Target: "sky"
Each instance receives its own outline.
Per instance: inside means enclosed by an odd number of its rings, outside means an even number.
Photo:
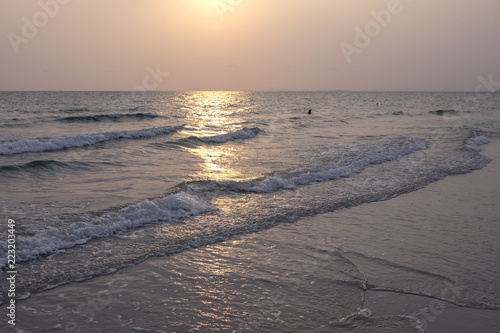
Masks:
[[[126,90],[335,90],[374,91],[472,91],[477,87],[479,75],[500,83],[500,1],[495,0],[146,0],[0,0],[0,91],[34,90],[40,91],[51,90]]]

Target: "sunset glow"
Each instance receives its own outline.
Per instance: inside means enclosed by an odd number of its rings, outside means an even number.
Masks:
[[[339,0],[299,1],[277,0],[209,0],[149,1],[90,0],[66,2],[46,11],[35,1],[5,1],[0,4],[0,12],[9,14],[3,18],[0,33],[6,37],[0,45],[3,62],[1,89],[14,90],[130,90],[143,79],[145,66],[158,66],[170,75],[156,90],[323,90],[338,89],[361,90],[468,90],[479,73],[486,74],[500,56],[500,47],[495,34],[500,28],[496,13],[500,12],[500,2],[487,0],[478,2],[445,0],[434,3],[390,0],[349,3]]]

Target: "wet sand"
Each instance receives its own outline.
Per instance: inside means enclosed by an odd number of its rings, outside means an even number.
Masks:
[[[450,176],[443,180],[432,184],[424,189],[378,204],[379,210],[371,212],[375,217],[380,210],[387,209],[394,214],[395,207],[399,207],[400,211],[423,210],[423,216],[438,209],[440,213],[455,217],[460,225],[465,226],[458,232],[465,234],[469,232],[465,227],[468,222],[480,229],[484,229],[484,234],[489,234],[492,238],[476,239],[476,243],[483,243],[481,248],[490,248],[490,263],[478,268],[486,272],[491,277],[486,283],[484,290],[489,290],[491,294],[479,298],[484,301],[483,306],[491,305],[487,298],[496,298],[497,310],[480,309],[458,306],[450,302],[433,297],[412,295],[389,291],[367,291],[364,305],[372,310],[373,316],[396,315],[409,315],[416,316],[422,323],[426,332],[432,333],[451,332],[457,333],[476,332],[500,332],[500,312],[498,308],[498,299],[499,289],[491,282],[498,279],[498,267],[500,263],[500,243],[494,240],[500,236],[498,224],[500,220],[500,205],[498,200],[500,192],[500,146],[498,141],[483,147],[483,154],[494,159],[492,163],[485,168],[465,175]],[[462,241],[466,238],[464,234],[456,241],[458,247],[462,247],[464,252],[470,252],[470,258],[460,258],[460,254],[456,255],[456,264],[464,266],[471,265],[467,260],[478,259],[482,257],[478,244]],[[477,285],[465,284],[455,291],[458,295],[468,289],[478,289]],[[387,246],[381,246],[382,251],[392,252]],[[448,294],[454,300],[452,289]],[[372,251],[377,252],[372,245]],[[428,252],[434,251],[429,247]],[[441,237],[438,232],[437,238]]]

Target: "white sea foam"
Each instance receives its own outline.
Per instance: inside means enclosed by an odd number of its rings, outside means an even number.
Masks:
[[[23,261],[30,260],[64,248],[68,248],[78,244],[84,244],[93,238],[106,237],[116,233],[149,224],[164,221],[172,221],[191,216],[202,214],[213,209],[207,202],[194,195],[182,192],[151,200],[145,200],[137,204],[126,207],[116,212],[108,213],[96,218],[87,218],[71,224],[66,228],[52,228],[28,237],[17,237],[17,261]],[[3,253],[1,265],[6,265],[7,256]],[[2,246],[0,252],[3,252],[6,246]]]
[[[303,185],[345,177],[358,173],[371,164],[376,164],[397,159],[405,155],[427,148],[427,143],[425,139],[419,138],[405,138],[371,144],[360,144],[347,147],[333,149],[323,155],[319,163],[293,170],[278,173],[253,181],[241,183],[224,183],[223,186],[228,186],[241,191],[266,193],[276,191],[282,189],[292,189],[299,185]]]
[[[168,126],[166,127],[161,127],[127,131],[117,131],[101,133],[92,133],[74,136],[58,136],[43,138],[32,138],[0,143],[0,155],[7,155],[31,152],[36,152],[53,151],[68,148],[74,148],[86,146],[105,141],[124,138],[129,139],[147,138],[176,131],[184,126]]]
[[[237,131],[224,134],[220,135],[204,137],[199,137],[198,139],[204,142],[215,143],[223,143],[234,140],[239,139],[244,139],[253,138],[260,132],[260,128],[245,128]]]
[[[473,151],[477,152],[480,150],[479,147],[480,145],[484,145],[490,143],[489,139],[487,137],[483,136],[477,136],[467,140],[465,145],[467,149]]]
[[[348,322],[354,319],[359,318],[368,318],[372,317],[372,311],[369,309],[360,309],[359,311],[348,316],[344,317],[342,317],[339,321],[339,323],[343,324]]]
[[[63,229],[55,228],[44,231],[29,237],[19,237],[18,256],[19,260],[29,260],[62,249],[85,243],[93,238],[110,236],[120,231],[124,231],[147,224],[162,221],[171,221],[208,212],[212,209],[208,203],[199,197],[184,191],[151,200],[145,200],[137,204],[126,207],[116,212],[108,213],[100,217],[91,219],[87,218],[74,223]],[[232,190],[263,193],[292,188],[297,186],[349,176],[361,172],[367,165],[393,160],[410,153],[427,148],[427,142],[423,139],[417,139],[405,138],[370,144],[358,144],[345,147],[337,147],[326,152],[317,159],[312,160],[311,165],[304,167],[274,174],[250,182],[212,182],[207,186],[222,185],[221,191]]]

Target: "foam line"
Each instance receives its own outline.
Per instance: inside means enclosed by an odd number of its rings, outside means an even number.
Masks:
[[[67,148],[76,148],[91,145],[105,141],[124,138],[131,139],[146,138],[173,132],[183,128],[183,126],[173,126],[152,128],[139,130],[125,131],[117,131],[101,133],[93,133],[74,136],[59,136],[40,138],[32,138],[0,143],[0,155],[7,155],[34,152],[40,152],[61,150]]]

